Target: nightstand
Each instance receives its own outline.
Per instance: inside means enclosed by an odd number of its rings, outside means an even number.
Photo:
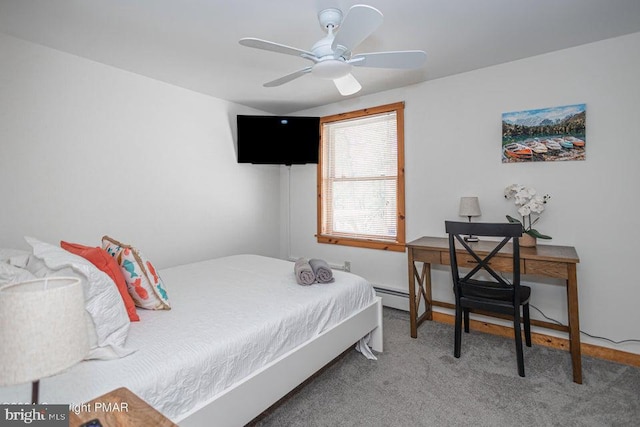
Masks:
[[[77,427],[86,422],[94,419],[98,419],[103,427],[142,427],[146,426],[161,427],[178,427],[175,424],[143,400],[125,387],[114,390],[91,401],[79,406],[79,415],[74,411],[69,412],[70,427]]]

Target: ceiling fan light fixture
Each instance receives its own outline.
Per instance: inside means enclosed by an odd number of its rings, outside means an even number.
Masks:
[[[333,80],[334,79],[343,77],[349,74],[351,70],[352,66],[344,61],[333,59],[329,59],[322,61],[315,64],[312,69],[312,74],[320,78]]]

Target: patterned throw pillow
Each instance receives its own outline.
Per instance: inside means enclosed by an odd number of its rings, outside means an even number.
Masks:
[[[153,266],[137,249],[132,246],[121,243],[105,235],[102,239],[102,248],[115,258],[125,278],[129,292],[135,303],[138,307],[155,310],[170,309],[169,299],[164,284]]]

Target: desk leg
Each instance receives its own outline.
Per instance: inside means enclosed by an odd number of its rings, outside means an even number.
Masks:
[[[409,290],[409,300],[410,322],[410,333],[412,338],[417,338],[417,308],[415,294],[416,296],[415,287],[415,269],[413,251],[412,249],[409,249],[408,258],[408,268]]]
[[[568,264],[568,270],[569,276],[567,282],[567,293],[568,315],[569,329],[570,351],[572,361],[573,377],[574,383],[582,384],[581,349],[580,339],[579,312],[576,264]]]
[[[411,338],[417,338],[417,328],[424,320],[432,320],[431,278],[431,269],[429,263],[423,262],[421,275],[419,274],[415,264],[415,260],[411,249],[408,256],[409,293],[409,304],[410,318]],[[422,299],[425,303],[425,312],[422,316],[418,316],[418,312]],[[416,280],[418,286],[416,287]]]
[[[433,320],[432,299],[431,276],[431,264],[426,262],[423,265],[422,277],[421,282],[421,288],[426,306],[426,311],[424,315],[426,320]]]

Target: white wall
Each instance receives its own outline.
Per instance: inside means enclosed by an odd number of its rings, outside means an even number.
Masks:
[[[277,166],[237,165],[234,141],[235,115],[260,112],[0,34],[0,183],[0,247],[28,248],[22,237],[27,234],[55,244],[61,239],[91,245],[99,245],[101,236],[105,234],[136,246],[161,268],[216,256],[244,252],[277,255],[280,232],[279,170]]]
[[[640,168],[640,146],[637,126],[640,115],[640,32],[631,35],[436,80],[379,94],[353,99],[297,113],[322,116],[405,100],[406,199],[407,241],[425,235],[444,236],[444,219],[456,219],[460,196],[475,195],[479,197],[484,221],[503,221],[505,214],[517,215],[513,202],[503,199],[503,188],[512,183],[521,183],[553,196],[536,228],[553,237],[552,244],[575,246],[581,259],[578,270],[581,330],[616,340],[640,338],[637,326],[640,322],[640,282],[633,270],[639,258]],[[587,157],[585,161],[514,164],[501,164],[501,113],[572,104],[587,103]],[[291,168],[291,236],[282,238],[292,242],[290,253],[294,256],[321,257],[335,263],[351,260],[352,270],[379,286],[407,291],[407,254],[317,244],[314,237],[316,230],[316,166]],[[532,302],[548,315],[566,323],[565,288],[550,280],[534,286]],[[434,295],[439,299],[453,301],[448,269],[442,268],[434,274]],[[636,343],[613,345],[583,336],[583,341],[640,354],[640,345]],[[289,182],[287,172],[283,170],[281,188],[286,189]],[[283,207],[287,202],[287,193],[283,193]]]

